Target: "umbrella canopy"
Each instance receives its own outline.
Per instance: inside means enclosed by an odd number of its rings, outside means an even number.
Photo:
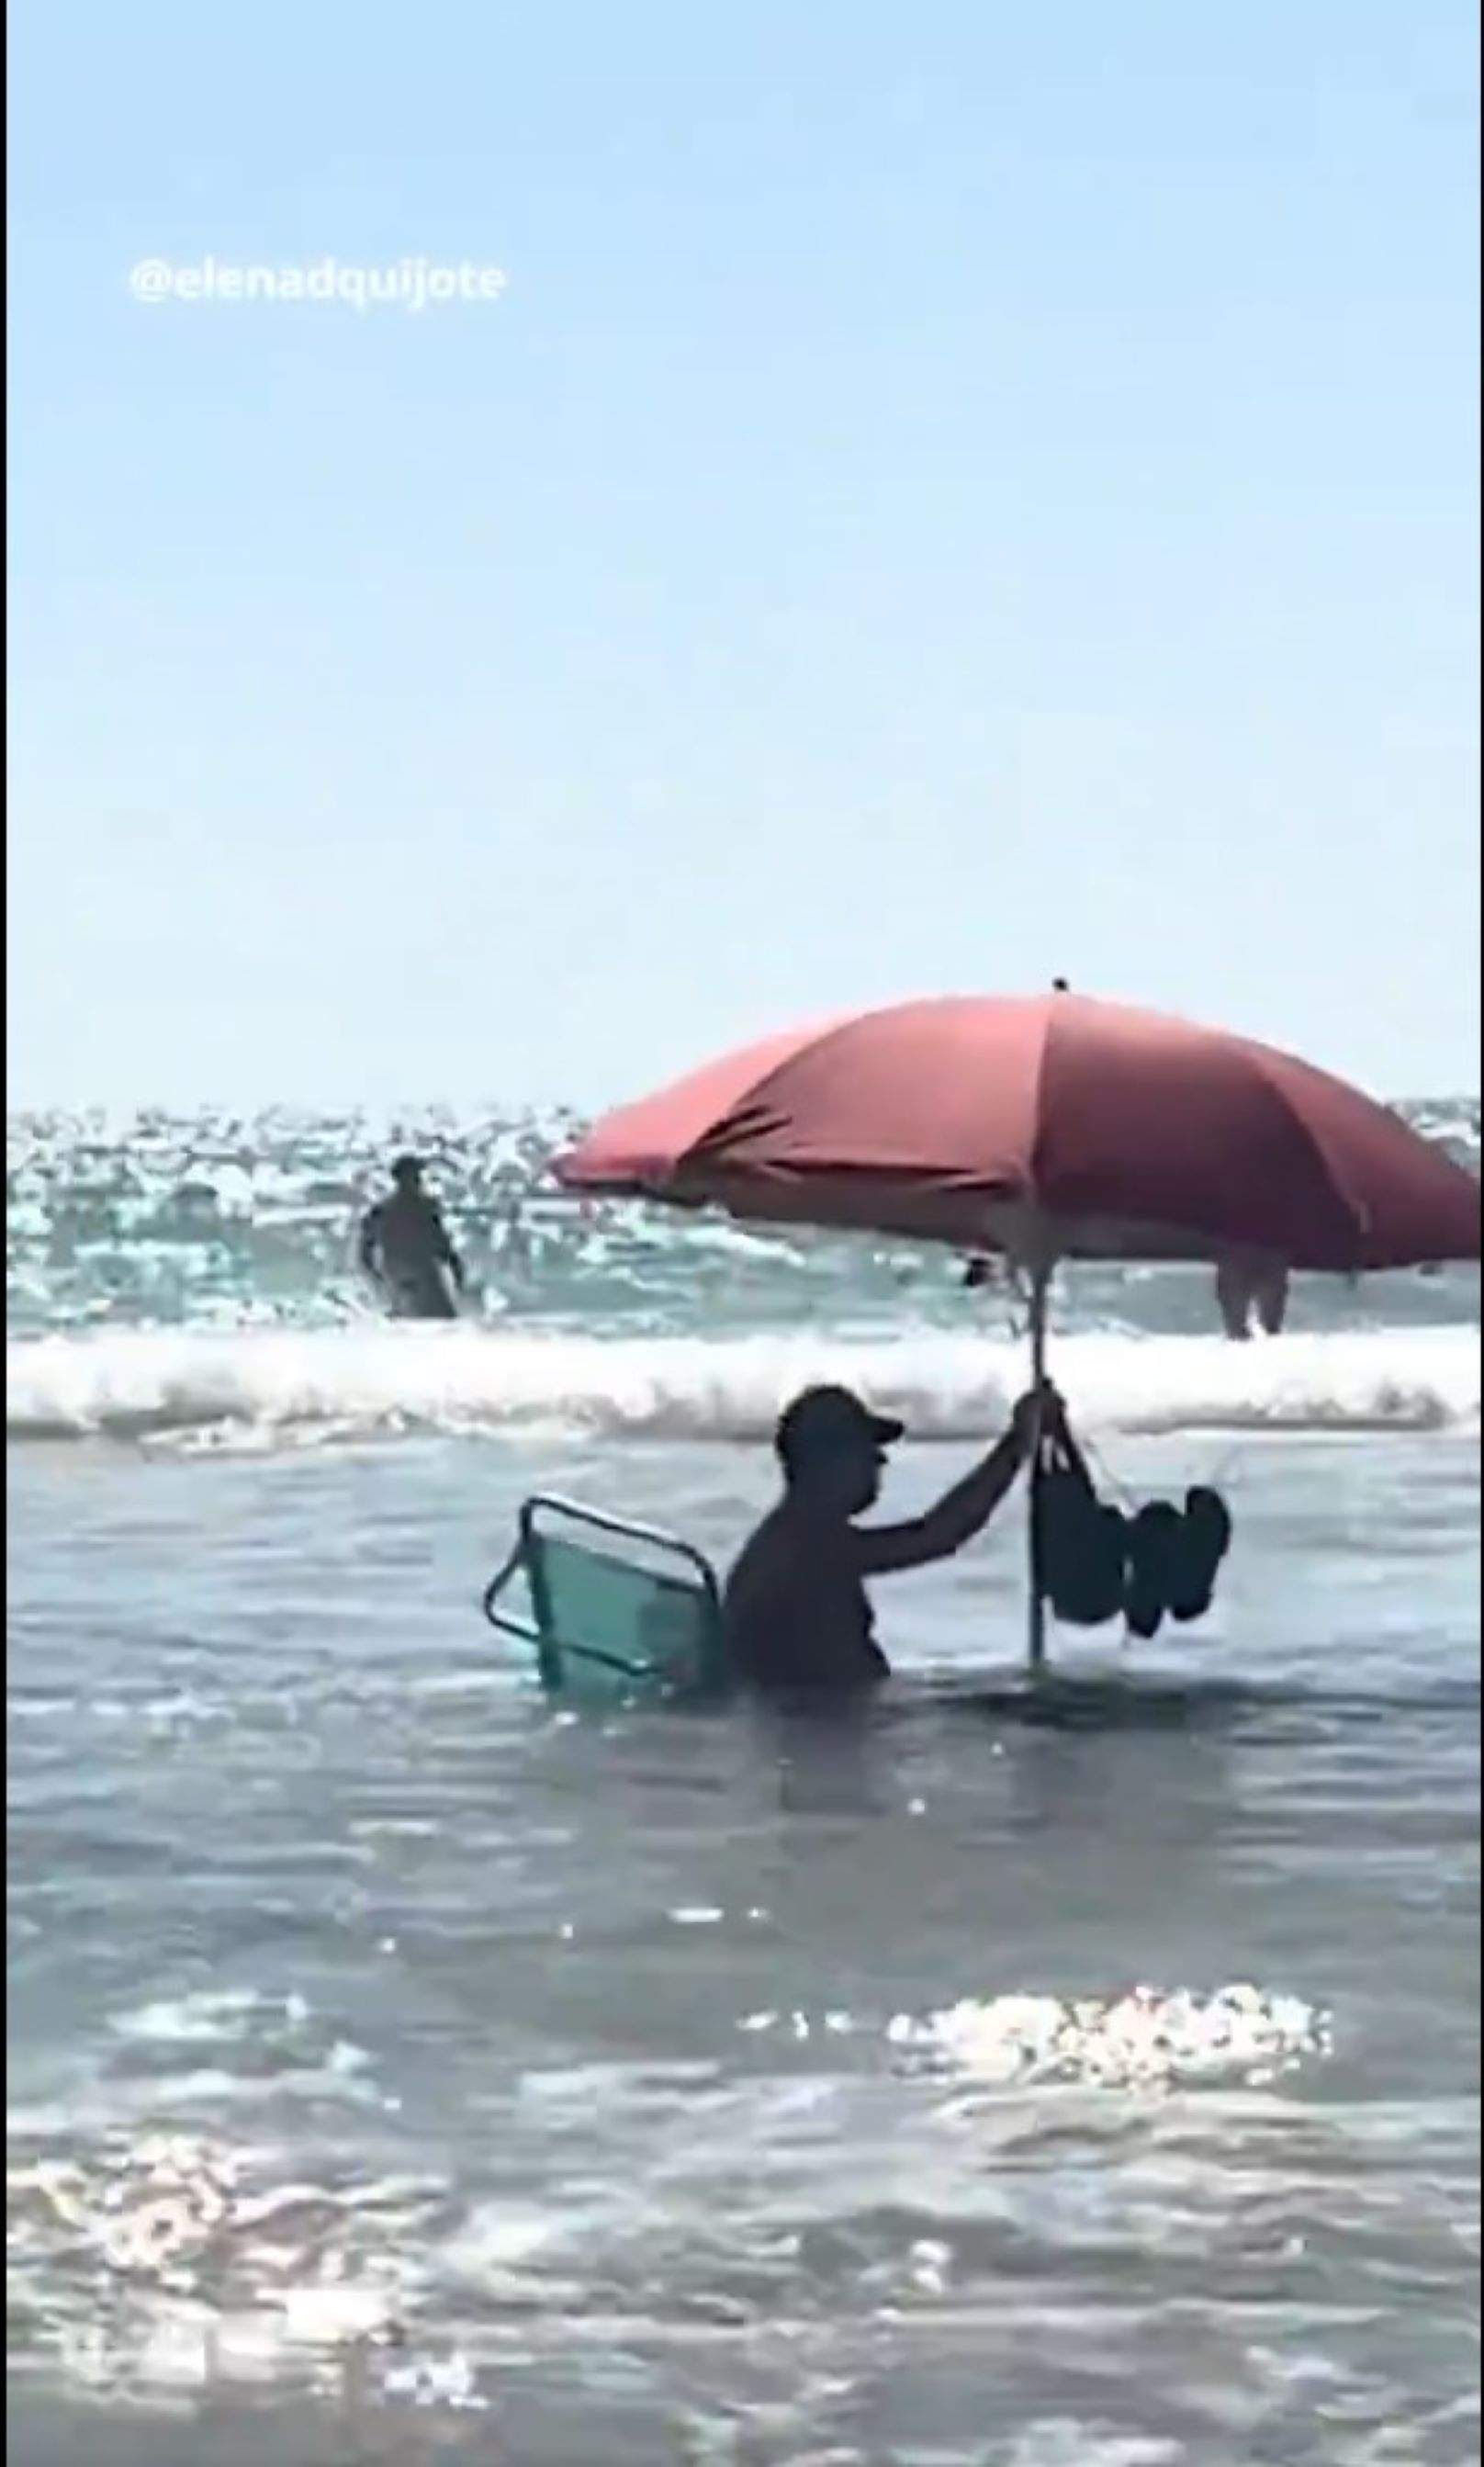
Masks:
[[[1478,1257],[1480,1192],[1473,1177],[1389,1112],[1348,1085],[1275,1049],[1180,1021],[1058,991],[1045,998],[944,998],[905,1004],[776,1036],[719,1059],[665,1090],[605,1117],[555,1168],[568,1188],[720,1205],[738,1216],[876,1230],[978,1249],[1000,1248],[1041,1267],[1059,1256],[1202,1258],[1238,1251],[1270,1255],[1296,1268],[1346,1271]]]

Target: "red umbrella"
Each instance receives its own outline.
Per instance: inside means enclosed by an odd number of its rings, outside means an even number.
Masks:
[[[909,1003],[776,1036],[717,1060],[657,1095],[606,1116],[556,1167],[568,1188],[691,1205],[717,1203],[737,1216],[875,1230],[1008,1254],[1030,1273],[1035,1369],[1044,1361],[1046,1281],[1060,1256],[1199,1259],[1249,1251],[1302,1268],[1346,1272],[1479,1256],[1480,1193],[1473,1178],[1381,1105],[1303,1061],[1253,1041],[1059,990],[1042,998],[945,998]],[[1033,1610],[1033,1649],[1039,1652],[1039,1598]]]

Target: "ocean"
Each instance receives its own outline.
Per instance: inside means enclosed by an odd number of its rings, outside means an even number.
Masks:
[[[1015,1295],[967,1291],[950,1256],[564,1198],[548,1169],[570,1118],[495,1106],[473,1114],[17,1116],[8,1125],[10,2456],[26,2467],[481,2461],[504,2467],[1370,2467],[1478,2459],[1478,1275],[1297,1280],[1281,1340],[1225,1344],[1205,1273],[1072,1269],[1055,1291],[1051,1365],[1104,1480],[1135,1500],[1218,1481],[1237,1527],[1213,1616],[1144,1644],[1055,1630],[1048,1684],[1024,1681],[1022,1501],[956,1559],[877,1587],[892,1685],[850,1714],[553,1707],[477,1606],[527,1493],[550,1488],[674,1529],[723,1564],[772,1495],[771,1422],[797,1386],[842,1376],[907,1421],[883,1512],[925,1505],[998,1430],[1025,1372]],[[402,1146],[425,1155],[476,1292],[458,1325],[385,1325],[352,1268],[354,1218]],[[1477,1166],[1477,1102],[1413,1106],[1419,1124]]]

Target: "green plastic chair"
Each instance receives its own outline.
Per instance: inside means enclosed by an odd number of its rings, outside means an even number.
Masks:
[[[703,1554],[674,1537],[550,1495],[535,1495],[523,1503],[515,1546],[483,1596],[483,1612],[494,1628],[534,1644],[540,1684],[548,1690],[607,1702],[645,1696],[694,1696],[717,1692],[726,1685],[720,1595],[715,1574]],[[504,1607],[506,1594],[519,1585],[525,1591],[527,1616]]]

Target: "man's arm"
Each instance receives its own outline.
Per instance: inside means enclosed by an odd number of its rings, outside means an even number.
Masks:
[[[860,1574],[868,1575],[928,1564],[954,1553],[982,1528],[1012,1485],[1023,1459],[1023,1447],[1017,1433],[1006,1434],[987,1457],[922,1516],[896,1524],[852,1530],[853,1555]]]
[[[461,1261],[449,1235],[440,1212],[436,1211],[434,1222],[437,1256],[449,1270],[456,1287],[461,1294],[464,1288],[464,1275]]]
[[[362,1271],[373,1279],[379,1279],[379,1208],[372,1207],[362,1218],[359,1230],[357,1252],[358,1264]]]
[[[1054,1391],[1047,1389],[1038,1396],[1034,1392],[1018,1402],[1010,1428],[985,1459],[921,1517],[893,1525],[851,1529],[854,1562],[862,1576],[928,1564],[954,1553],[982,1528],[1011,1486],[1028,1455],[1040,1421],[1049,1430],[1062,1428],[1061,1406]]]

